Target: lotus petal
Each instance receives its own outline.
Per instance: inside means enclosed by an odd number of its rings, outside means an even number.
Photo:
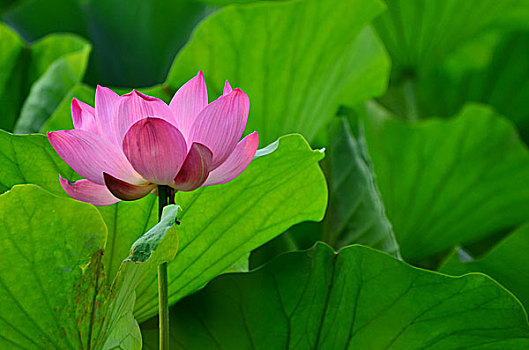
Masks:
[[[226,183],[236,178],[239,174],[243,172],[252,160],[255,155],[259,142],[258,132],[254,132],[243,139],[238,144],[227,160],[209,174],[209,176],[203,186],[206,186]]]
[[[165,185],[172,184],[175,177],[183,163],[187,153],[187,147],[184,137],[178,129],[164,119],[148,117],[138,121],[130,127],[123,140],[123,150],[126,156],[136,171],[146,179],[152,183]]]
[[[197,143],[193,143],[187,156],[178,174],[174,180],[174,188],[180,191],[191,191],[201,186],[205,182],[208,177],[212,159],[212,152],[204,145]]]
[[[142,184],[146,182],[133,168],[126,158],[122,151],[114,145],[95,134],[84,130],[61,130],[63,131],[48,132],[47,135],[52,146],[62,159],[74,170],[83,177],[99,185],[104,185],[103,171],[126,181],[135,184]]]
[[[98,206],[103,206],[110,205],[121,201],[112,194],[105,185],[101,185],[91,182],[88,180],[84,179],[72,182],[59,176],[60,184],[68,195],[74,199],[92,204]]]
[[[199,72],[196,76],[183,85],[175,94],[169,106],[176,119],[178,129],[179,129],[187,140],[190,130],[199,113],[208,105],[208,97],[206,84],[204,78],[203,73]]]
[[[208,147],[213,153],[212,169],[214,169],[226,160],[234,149],[241,137],[246,125],[249,109],[249,100],[246,94],[240,89],[235,89],[228,94],[222,96],[204,108],[204,109],[198,116],[192,128],[188,142],[198,142]]]
[[[147,117],[153,117],[162,119],[176,127],[176,122],[172,112],[166,104],[161,100],[157,98],[148,96],[133,90],[133,91],[120,97],[120,99],[115,108],[114,113],[114,126],[117,133],[118,141],[121,141],[132,125],[138,121]]]
[[[131,184],[116,178],[111,175],[104,173],[104,177],[106,186],[111,193],[116,197],[122,200],[129,201],[136,200],[142,198],[151,192],[157,185],[150,183],[140,186]]]

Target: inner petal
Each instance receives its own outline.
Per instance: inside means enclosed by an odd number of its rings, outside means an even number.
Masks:
[[[135,170],[146,179],[153,183],[165,185],[171,184],[182,165],[186,156],[187,148],[185,140],[182,134],[178,129],[168,122],[159,118],[148,117],[140,120],[133,124],[127,132],[123,140],[123,151]]]
[[[201,186],[205,182],[208,177],[212,162],[213,155],[209,148],[199,143],[193,143],[181,169],[174,180],[174,188],[180,191],[191,191]]]

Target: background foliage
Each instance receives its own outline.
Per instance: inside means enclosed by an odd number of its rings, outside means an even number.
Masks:
[[[169,261],[172,345],[181,349],[370,348],[377,349],[468,348],[523,349],[529,344],[527,258],[529,223],[529,0],[342,0],[154,0],[6,0],[0,6],[0,241],[0,347],[8,349],[125,349],[157,349],[155,267],[160,261]],[[133,88],[169,101],[176,90],[200,69],[205,73],[210,96],[218,96],[226,79],[249,94],[252,106],[246,132],[259,131],[262,149],[246,171],[232,183],[176,195],[181,226],[170,226],[177,209],[167,211],[165,224],[157,225],[156,196],[99,208],[69,199],[58,184],[58,173],[71,180],[79,178],[55,153],[42,133],[49,130],[71,129],[70,103],[73,96],[93,105],[96,84],[106,85],[123,94]],[[146,232],[158,237],[153,255],[138,265],[128,259],[132,244]]]

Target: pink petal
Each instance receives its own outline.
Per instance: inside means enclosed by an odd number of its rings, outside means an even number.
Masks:
[[[63,160],[79,174],[90,181],[100,185],[104,185],[103,171],[109,173],[116,177],[135,184],[140,184],[145,182],[134,170],[121,151],[114,145],[105,140],[99,136],[90,132],[75,129],[77,130],[65,130],[47,133],[48,139],[55,150]]]
[[[90,180],[83,179],[75,182],[71,182],[59,176],[60,184],[68,195],[74,199],[92,204],[98,206],[104,206],[111,205],[120,201],[118,198],[114,197],[105,185],[101,185],[88,181]]]
[[[213,160],[212,169],[216,168],[230,155],[240,139],[245,128],[248,116],[249,108],[249,100],[246,94],[240,89],[235,89],[227,95],[222,96],[204,108],[204,110],[200,113],[192,127],[191,133],[188,142],[196,142],[206,145],[213,153]]]
[[[169,123],[176,125],[175,119],[169,107],[160,99],[145,95],[134,90],[133,91],[120,97],[120,99],[114,111],[114,126],[116,129],[119,141],[123,140],[124,136],[132,125],[143,118],[150,117],[160,118],[165,120]]]
[[[136,200],[142,198],[148,194],[154,189],[156,185],[151,183],[145,185],[137,186],[118,179],[104,172],[104,177],[106,186],[111,193],[118,198],[122,200],[129,201]]]
[[[193,124],[193,123],[200,112],[207,106],[208,101],[207,89],[203,74],[201,70],[197,75],[181,87],[175,94],[169,106],[175,117],[178,128],[186,138]]]
[[[225,162],[220,165],[219,167],[212,171],[203,186],[213,185],[226,183],[234,179],[245,170],[255,155],[259,142],[258,133],[254,132],[246,137],[238,143],[234,150]]]
[[[232,90],[232,88],[228,81],[229,80],[226,80],[225,85],[223,91],[223,95],[225,95],[229,94]]]
[[[119,100],[119,95],[112,91],[111,89],[104,87],[98,85],[96,89],[95,102],[95,112],[96,120],[100,127],[101,132],[104,137],[111,142],[120,145],[118,141],[117,134],[115,130],[113,120],[115,107]]]
[[[181,166],[184,161],[187,151],[187,147],[184,137],[178,129],[163,119],[157,118],[145,118],[132,125],[126,134],[123,140],[123,150],[126,156],[134,168],[146,179],[156,184],[168,184],[172,183]]]
[[[98,134],[101,132],[95,118],[95,112],[94,108],[87,104],[82,102],[75,98],[72,99],[71,108],[72,117],[74,128],[77,129],[84,130]]]
[[[208,177],[212,159],[212,152],[204,145],[197,143],[193,143],[187,156],[178,174],[174,180],[174,184],[173,186],[176,190],[183,191],[191,191],[201,186],[205,182]]]

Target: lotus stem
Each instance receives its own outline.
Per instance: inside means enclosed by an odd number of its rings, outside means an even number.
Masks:
[[[169,350],[169,316],[168,293],[167,263],[163,263],[158,266],[158,285],[159,307],[159,350]],[[161,218],[163,209],[168,203],[168,199],[171,193],[173,194],[169,187],[160,185],[158,187],[159,209],[159,221]],[[172,203],[174,201],[174,197],[169,199]]]

